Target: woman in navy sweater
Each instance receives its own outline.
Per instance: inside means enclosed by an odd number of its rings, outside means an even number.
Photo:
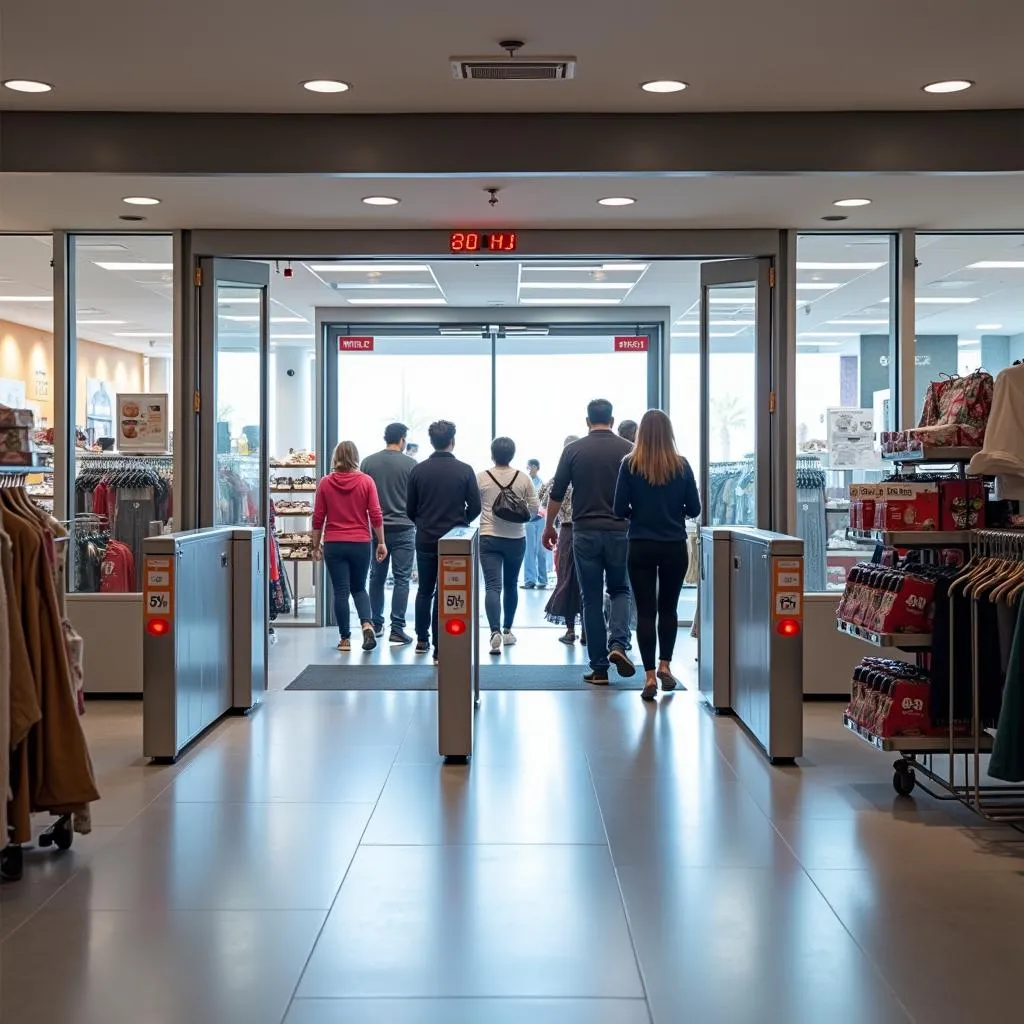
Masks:
[[[699,516],[701,508],[697,485],[691,467],[677,451],[672,423],[662,411],[649,410],[641,420],[634,450],[624,459],[619,470],[614,501],[614,515],[628,520],[628,569],[637,611],[637,638],[646,676],[642,697],[646,702],[656,698],[659,680],[664,691],[672,691],[678,684],[670,669],[677,630],[677,603],[688,565],[685,519]],[[660,656],[656,663],[656,639]]]

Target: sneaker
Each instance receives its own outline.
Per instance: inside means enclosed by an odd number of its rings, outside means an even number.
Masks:
[[[341,638],[338,643],[337,648],[338,651],[346,653],[351,651],[351,643],[350,638]]]
[[[393,645],[407,645],[413,642],[413,638],[402,629],[397,627],[392,627],[389,638],[389,643]]]
[[[530,582],[522,584],[521,589],[528,590],[532,590],[536,589],[536,584]]]
[[[365,653],[373,650],[377,647],[377,635],[375,629],[370,625],[365,625],[362,630],[363,640],[362,649]]]
[[[678,680],[669,672],[659,671],[656,678],[661,682],[661,687],[664,692],[670,692],[676,689],[678,685]]]
[[[605,686],[609,685],[609,678],[606,670],[593,670],[583,676],[584,682],[593,685]]]
[[[374,633],[375,637],[379,638],[383,637],[384,633],[384,627],[383,623],[379,624],[374,624]]]
[[[631,677],[636,674],[636,666],[622,648],[613,648],[609,655],[610,662],[614,665],[619,675],[625,678]]]
[[[495,631],[491,633],[490,640],[490,655],[497,655],[501,653],[503,645],[502,633]]]
[[[509,629],[503,631],[501,639],[504,646],[514,646],[517,642],[517,638]]]
[[[646,683],[641,693],[642,700],[646,702],[651,702],[655,700],[658,690],[657,681],[655,681]]]
[[[428,640],[424,639],[418,639],[416,643],[415,652],[418,654],[427,654],[430,650],[430,644]]]
[[[576,635],[573,631],[568,631],[557,639],[566,646],[573,646],[576,641]]]

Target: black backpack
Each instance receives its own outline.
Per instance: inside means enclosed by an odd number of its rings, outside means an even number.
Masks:
[[[494,500],[491,513],[497,518],[507,522],[522,525],[528,523],[532,517],[525,500],[517,494],[513,492],[512,488],[519,475],[517,471],[508,485],[503,485],[495,478],[491,472],[487,470],[487,474],[499,488],[499,493]]]

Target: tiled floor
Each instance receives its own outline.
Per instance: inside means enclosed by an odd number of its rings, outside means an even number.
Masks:
[[[434,694],[422,692],[285,692],[280,689],[307,663],[336,659],[328,632],[300,629],[283,635],[271,654],[273,692],[252,718],[225,721],[174,767],[153,768],[141,760],[141,708],[134,704],[91,704],[86,721],[105,799],[94,809],[97,828],[68,854],[32,853],[23,882],[0,889],[0,1019],[5,1024],[714,1024],[942,1024],[977,1019],[1016,1019],[1024,913],[1024,837],[928,799],[901,800],[892,791],[890,759],[859,744],[839,728],[839,704],[806,706],[806,756],[797,768],[771,768],[732,719],[712,717],[689,691],[646,707],[634,691],[486,693],[478,713],[477,752],[470,767],[442,767],[435,755]],[[556,645],[552,632],[536,630],[506,657],[541,661]],[[677,662],[693,676],[689,644]]]

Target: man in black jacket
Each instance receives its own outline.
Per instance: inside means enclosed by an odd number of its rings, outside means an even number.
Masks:
[[[416,653],[425,653],[430,650],[430,633],[432,628],[435,661],[437,655],[438,633],[437,585],[438,575],[438,541],[451,529],[469,526],[481,513],[481,500],[475,472],[470,466],[456,459],[453,454],[456,426],[449,421],[441,420],[430,425],[428,433],[434,451],[428,459],[416,465],[409,476],[406,512],[416,528],[416,553],[419,584],[415,603]]]

